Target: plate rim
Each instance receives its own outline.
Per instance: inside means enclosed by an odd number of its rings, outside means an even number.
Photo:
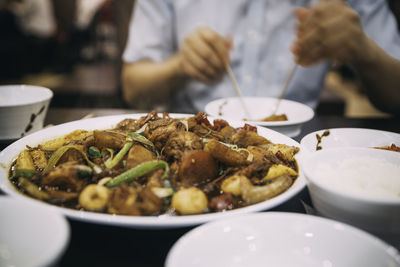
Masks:
[[[8,171],[11,163],[30,140],[37,140],[30,145],[36,145],[45,141],[59,137],[77,129],[106,129],[114,126],[123,119],[128,118],[136,118],[149,114],[147,113],[132,113],[130,114],[124,114],[105,116],[73,121],[46,128],[38,131],[20,139],[8,146],[0,152],[0,189],[5,193],[13,197],[34,201],[42,205],[53,207],[61,212],[69,218],[93,223],[123,226],[133,228],[160,229],[175,228],[198,225],[210,221],[233,215],[251,213],[271,209],[290,200],[306,187],[306,180],[303,172],[300,166],[300,160],[302,153],[301,148],[295,157],[299,166],[299,175],[292,186],[285,192],[271,199],[252,205],[224,212],[179,216],[131,216],[115,215],[84,211],[79,211],[67,208],[57,207],[22,194],[15,189],[8,179]],[[300,144],[295,140],[276,131],[263,127],[257,126],[258,131],[264,132],[283,139],[300,148]],[[193,114],[179,113],[169,113],[170,117],[193,116]],[[235,124],[243,125],[242,121],[226,120],[231,124]],[[104,126],[88,127],[88,126],[102,121]],[[46,134],[43,141],[38,141],[43,134]],[[13,151],[14,155],[5,155]],[[210,122],[214,117],[208,116]],[[111,126],[110,120],[115,121]],[[270,140],[275,143],[276,141]]]

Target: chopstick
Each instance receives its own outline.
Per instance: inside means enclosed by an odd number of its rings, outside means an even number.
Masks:
[[[237,81],[235,77],[229,64],[230,63],[226,63],[225,66],[226,72],[227,72],[229,77],[238,96],[242,106],[244,112],[247,120],[251,120],[250,113],[249,113],[247,108],[243,99],[243,96],[240,89]]]
[[[296,62],[295,64],[290,71],[286,81],[279,97],[276,104],[273,112],[272,115],[275,115],[280,105],[281,101],[285,95],[288,88],[296,70],[298,65]],[[318,0],[317,3],[323,2],[327,2],[331,0]]]
[[[292,79],[297,68],[298,64],[295,63],[295,64],[290,71],[285,83],[283,87],[280,95],[274,108],[272,115],[275,115],[280,105],[281,101],[285,95],[288,88]]]

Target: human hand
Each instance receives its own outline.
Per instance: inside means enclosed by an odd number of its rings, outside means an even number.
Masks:
[[[323,60],[329,60],[352,64],[361,60],[366,55],[369,39],[362,30],[359,15],[345,3],[341,1],[324,1],[313,9],[299,8],[295,11],[299,22],[299,26],[297,30],[297,38],[292,47],[292,51],[296,58],[296,62],[303,66],[309,66],[317,63]]]
[[[232,46],[232,42],[229,40],[224,38],[213,30],[207,27],[201,27],[191,34],[192,35],[187,36],[183,44],[179,53],[181,70],[188,76],[209,84],[221,77],[225,70],[225,64],[230,62],[229,51]]]

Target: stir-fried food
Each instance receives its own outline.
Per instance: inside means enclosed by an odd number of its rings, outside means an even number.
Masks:
[[[258,121],[266,122],[279,121],[288,121],[287,115],[285,114],[273,114],[269,116]]]
[[[203,112],[187,118],[171,118],[166,112],[162,116],[154,111],[145,116],[138,119],[126,119],[118,123],[114,129],[88,131],[77,130],[57,139],[51,140],[34,147],[28,147],[20,153],[10,169],[10,180],[21,192],[39,200],[64,207],[81,210],[114,214],[142,216],[167,214],[172,215],[184,215],[223,211],[242,207],[270,199],[286,191],[293,183],[298,175],[298,167],[294,157],[299,148],[282,144],[276,144],[257,134],[257,128],[247,125],[236,129],[223,120],[214,120],[213,125]]]

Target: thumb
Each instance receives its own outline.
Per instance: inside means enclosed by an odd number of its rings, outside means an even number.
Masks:
[[[233,36],[231,35],[227,35],[225,39],[225,44],[228,49],[229,50],[233,49],[234,46],[233,41]]]
[[[297,7],[295,12],[297,17],[300,22],[304,22],[309,16],[311,12],[309,9],[301,7]]]

